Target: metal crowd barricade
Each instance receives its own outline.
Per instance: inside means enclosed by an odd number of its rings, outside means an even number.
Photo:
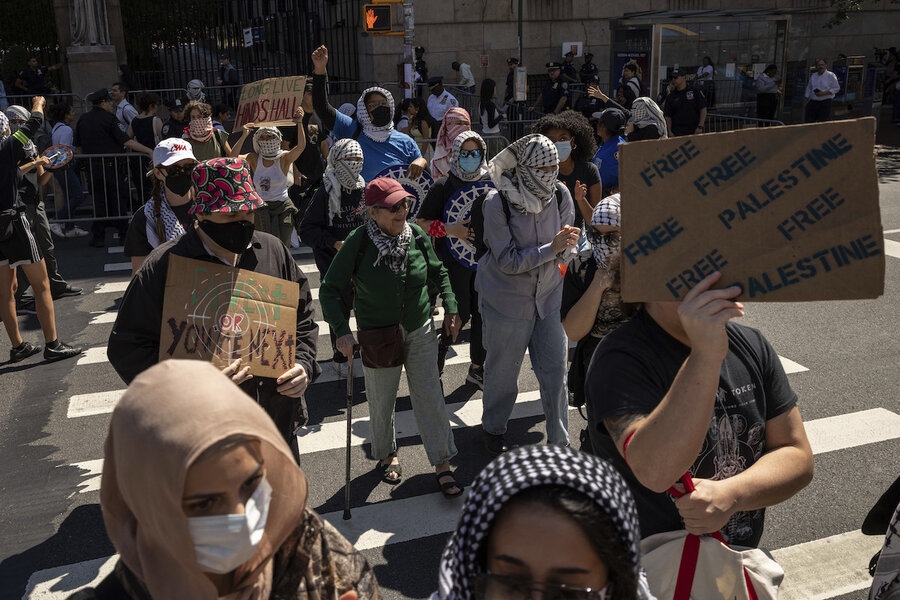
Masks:
[[[33,94],[8,94],[4,97],[0,97],[0,99],[5,98],[9,105],[19,105],[23,106],[30,111],[32,104],[32,99],[39,94],[45,98],[48,106],[59,103],[67,103],[76,109],[76,113],[85,111],[84,101],[81,97],[73,93],[65,92],[63,93]]]
[[[751,128],[779,126],[784,126],[783,122],[775,120],[769,120],[737,115],[731,115],[708,112],[704,126],[704,132],[720,132]]]
[[[72,162],[65,168],[54,172],[54,178],[49,186],[45,202],[52,222],[71,224],[98,221],[128,221],[133,213],[149,199],[152,188],[151,180],[145,176],[151,167],[151,158],[140,153],[119,153],[115,154],[76,154]]]

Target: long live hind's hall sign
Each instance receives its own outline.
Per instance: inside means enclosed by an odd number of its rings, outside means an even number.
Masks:
[[[293,116],[295,111],[301,104],[304,93],[306,80],[306,76],[292,76],[294,77],[272,78],[266,79],[247,84],[242,87],[241,96],[235,118],[233,131],[238,132],[244,124],[253,122],[256,126],[281,126],[294,125]]]
[[[875,119],[867,118],[837,122],[736,131],[624,144],[619,150],[623,226],[621,252],[624,301],[661,301],[681,299],[697,282],[718,269],[723,275],[716,288],[737,284],[743,288],[740,301],[800,301],[873,298],[883,294],[885,262],[874,152]]]

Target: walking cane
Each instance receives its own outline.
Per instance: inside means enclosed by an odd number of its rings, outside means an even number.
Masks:
[[[353,384],[353,352],[348,361],[347,390],[347,406],[346,410],[347,426],[346,453],[345,461],[346,465],[345,484],[345,507],[343,513],[343,520],[351,520],[350,497],[351,463],[352,420]],[[354,345],[353,349],[355,353],[358,346]]]

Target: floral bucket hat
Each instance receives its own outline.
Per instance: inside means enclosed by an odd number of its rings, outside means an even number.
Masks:
[[[264,202],[254,189],[249,164],[240,158],[222,157],[198,163],[192,172],[192,179],[195,192],[193,204],[188,213],[193,214],[219,212],[225,213],[257,210],[264,206]]]

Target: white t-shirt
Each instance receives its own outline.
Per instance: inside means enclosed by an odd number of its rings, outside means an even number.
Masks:
[[[840,85],[835,74],[827,69],[821,76],[816,72],[812,73],[806,89],[805,97],[812,101],[821,101],[834,98],[836,94],[840,89]],[[814,91],[817,89],[820,91],[829,92],[825,95],[817,96]]]
[[[53,126],[51,133],[51,145],[64,145],[74,150],[73,139],[73,131],[71,127],[62,122],[59,122]]]
[[[698,80],[701,82],[712,81],[714,74],[714,68],[711,64],[706,66],[701,66],[697,71]],[[704,73],[709,75],[701,80],[700,78]]]
[[[461,63],[459,73],[460,71],[460,76],[459,85],[463,87],[471,87],[475,85],[475,80],[470,66],[466,63]]]

